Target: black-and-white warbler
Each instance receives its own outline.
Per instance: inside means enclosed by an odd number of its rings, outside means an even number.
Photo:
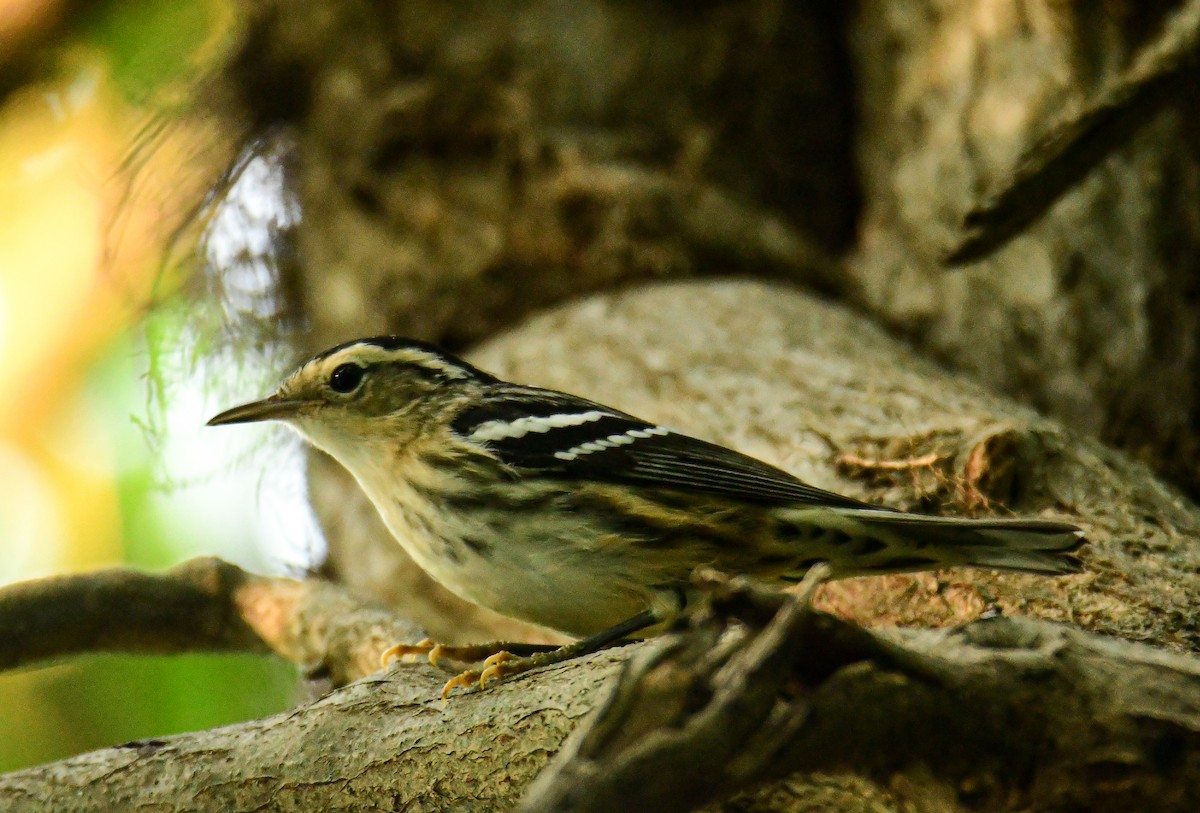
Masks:
[[[726,448],[699,440],[574,395],[504,382],[428,344],[396,337],[376,337],[349,342],[321,353],[286,379],[272,396],[218,414],[209,425],[282,419],[354,474],[399,543],[434,578],[459,596],[505,615],[585,638],[583,642],[529,659],[494,658],[483,672],[466,673],[446,688],[553,662],[665,624],[684,607],[691,592],[691,575],[698,566],[780,582],[798,581],[816,562],[827,562],[835,577],[927,570],[963,566],[1052,575],[1075,573],[1081,566],[1071,553],[1083,543],[1083,532],[1073,524],[1039,519],[969,519],[915,515],[874,506],[807,485],[786,472]]]

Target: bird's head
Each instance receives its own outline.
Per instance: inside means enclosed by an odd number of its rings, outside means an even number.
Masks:
[[[315,445],[344,462],[378,442],[402,446],[436,425],[448,422],[450,415],[480,387],[494,380],[491,376],[431,345],[410,339],[385,336],[354,340],[322,352],[296,370],[269,397],[226,410],[207,421],[210,426],[274,420],[287,422]]]

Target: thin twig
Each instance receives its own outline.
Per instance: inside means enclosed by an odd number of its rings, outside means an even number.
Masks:
[[[943,456],[932,452],[918,457],[901,459],[879,459],[865,458],[850,452],[846,452],[839,455],[835,460],[835,464],[864,469],[871,469],[889,471],[904,471],[932,466],[940,460]]]

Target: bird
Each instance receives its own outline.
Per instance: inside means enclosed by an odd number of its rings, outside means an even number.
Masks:
[[[443,694],[584,654],[630,638],[658,634],[698,598],[691,574],[702,567],[781,585],[797,582],[820,562],[833,578],[966,567],[1054,576],[1079,573],[1084,532],[1074,524],[1050,519],[933,517],[875,505],[818,488],[755,458],[576,395],[505,381],[425,341],[387,335],[355,339],[323,351],[297,368],[269,396],[222,412],[208,421],[210,426],[281,420],[352,473],[397,542],[432,578],[468,602],[565,634],[576,641],[558,648],[502,643],[460,648],[441,647],[431,641],[393,646],[390,655],[487,659],[448,682]]]

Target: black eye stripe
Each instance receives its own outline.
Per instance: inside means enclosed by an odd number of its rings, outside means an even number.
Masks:
[[[445,374],[436,370],[414,362],[392,362],[393,366],[398,370],[402,372],[414,373],[421,378],[432,383],[439,383],[448,381],[449,377]]]
[[[448,382],[450,378],[442,372],[414,362],[391,362],[368,364],[364,366],[358,363],[347,362],[337,366],[329,375],[327,383],[333,391],[343,394],[349,394],[358,389],[367,373],[371,370],[389,369],[403,377],[414,376],[428,382],[439,384]]]

